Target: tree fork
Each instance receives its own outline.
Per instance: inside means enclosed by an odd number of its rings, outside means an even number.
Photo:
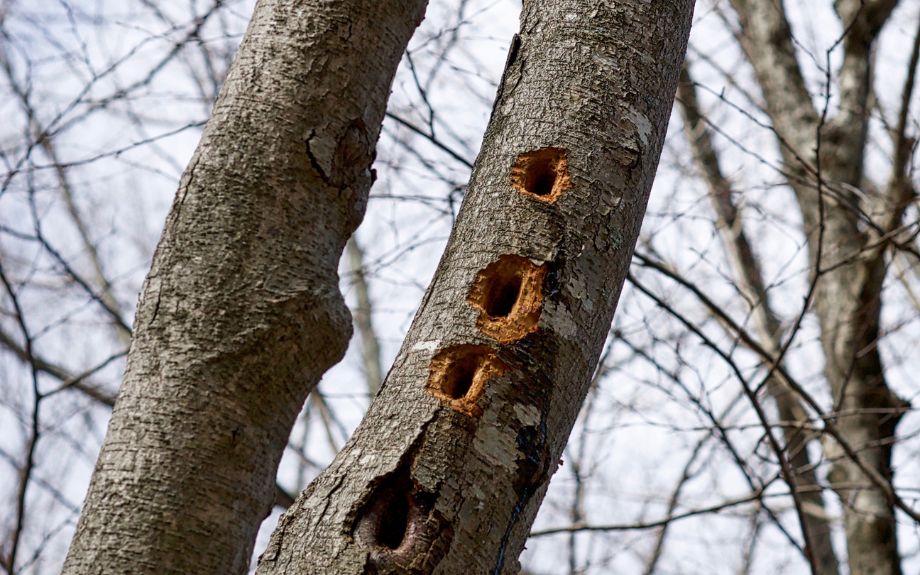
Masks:
[[[303,573],[517,573],[517,559],[590,383],[625,278],[659,158],[691,22],[692,0],[670,2],[561,0],[553,3],[524,2],[520,35],[513,44],[480,155],[449,243],[396,361],[364,420],[330,467],[307,488],[281,520],[258,566],[258,574]]]
[[[351,334],[351,321],[338,286],[337,266],[346,241],[362,218],[373,177],[371,166],[392,78],[410,37],[424,14],[425,0],[292,2],[260,0],[194,156],[181,181],[140,300],[125,376],[63,572],[68,575],[95,573],[245,573],[248,567],[258,527],[273,505],[275,472],[292,426],[306,396],[327,369],[342,357]]]

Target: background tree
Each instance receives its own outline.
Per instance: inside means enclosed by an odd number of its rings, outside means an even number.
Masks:
[[[828,524],[843,573],[850,559],[845,533],[845,507],[863,493],[885,492],[868,478],[845,483],[828,477],[836,456],[826,419],[858,413],[837,411],[830,388],[816,305],[805,302],[816,276],[815,294],[833,269],[811,274],[803,222],[790,183],[795,173],[782,166],[780,132],[739,42],[743,27],[733,4],[706,0],[698,3],[688,56],[701,119],[737,213],[730,232],[745,231],[780,331],[772,335],[785,353],[773,352],[760,329],[763,297],[752,293],[740,275],[711,203],[711,176],[702,173],[679,117],[672,119],[632,274],[588,396],[521,559],[528,573],[750,573],[807,571],[798,513],[744,386],[752,388],[778,438],[801,429],[816,484],[799,484],[795,492],[807,521]],[[7,280],[0,306],[0,479],[3,570],[21,573],[57,573],[63,560],[122,372],[126,326],[171,199],[252,10],[247,2],[3,2],[0,146],[4,168],[0,198],[0,265]],[[382,133],[369,215],[356,236],[362,257],[342,263],[342,287],[352,308],[370,308],[368,327],[379,347],[382,365],[391,363],[445,243],[488,117],[512,33],[517,30],[517,2],[435,1],[401,62]],[[871,43],[868,106],[861,186],[849,190],[859,202],[845,205],[865,234],[894,214],[883,201],[896,156],[910,200],[885,245],[877,348],[887,385],[901,399],[916,403],[917,278],[914,235],[918,217],[913,197],[917,96],[910,90],[920,7],[900,1]],[[277,478],[281,503],[308,483],[342,446],[369,403],[365,339],[356,337],[345,361],[330,372],[298,418]],[[785,1],[782,15],[809,101],[826,124],[841,113],[841,74],[850,19],[831,2]],[[894,491],[908,507],[918,505],[917,414],[906,407],[890,444]],[[915,518],[895,504],[893,513],[902,572],[915,572],[920,542]],[[815,195],[825,200],[825,220],[841,204],[824,159],[818,179],[814,150],[797,150]],[[788,379],[812,395],[817,409],[799,396],[805,419],[788,420],[773,393]],[[877,444],[856,442],[853,449],[868,460]],[[825,264],[834,257],[834,243],[822,239]],[[364,278],[368,304],[359,303],[357,284]],[[788,461],[803,460],[791,438]],[[270,533],[278,517],[275,512],[262,527]],[[872,418],[890,409],[861,409]],[[842,500],[832,488],[850,490]],[[833,149],[822,135],[823,154]]]

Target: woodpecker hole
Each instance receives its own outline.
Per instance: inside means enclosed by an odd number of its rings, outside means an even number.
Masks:
[[[409,461],[402,461],[397,469],[374,480],[367,498],[358,510],[352,529],[352,534],[356,542],[367,550],[368,555],[364,573],[430,573],[446,554],[453,537],[453,530],[450,524],[435,507],[437,495],[427,490],[411,476],[415,456],[411,455]],[[419,570],[420,558],[424,560],[425,569]]]
[[[511,184],[517,191],[542,202],[551,203],[555,202],[564,191],[571,187],[566,150],[560,148],[548,147],[520,154],[516,159],[512,167],[511,176]]]
[[[503,255],[476,274],[467,302],[480,312],[476,326],[485,334],[502,343],[512,343],[537,330],[543,301],[543,282],[546,271],[545,266],[538,266],[526,258],[514,255]]]
[[[471,355],[467,355],[456,359],[451,366],[449,371],[443,381],[441,390],[444,394],[452,399],[462,399],[469,393],[473,385],[478,367],[475,356]]]
[[[484,306],[485,311],[490,317],[497,318],[507,317],[512,312],[518,301],[521,293],[522,283],[522,278],[519,269],[510,274],[506,274],[502,277],[497,277],[490,288]]]
[[[409,477],[407,470],[401,469],[386,478],[375,487],[369,500],[362,509],[354,532],[362,543],[376,550],[378,554],[402,553],[412,546],[415,535],[424,521],[425,511],[421,507],[412,481]]]
[[[489,347],[473,345],[458,345],[442,350],[432,358],[427,391],[457,411],[472,416],[479,416],[483,411],[476,403],[482,395],[489,380],[505,372],[506,368]]]
[[[528,188],[531,193],[538,196],[547,196],[551,194],[556,180],[556,173],[549,164],[541,163],[534,167],[534,173],[530,175],[530,184]]]
[[[407,533],[410,507],[411,502],[407,493],[393,493],[389,501],[385,501],[375,526],[374,539],[381,545],[390,549],[397,549],[403,542]]]

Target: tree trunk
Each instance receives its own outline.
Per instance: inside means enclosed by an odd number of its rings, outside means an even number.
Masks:
[[[491,119],[468,191],[443,258],[393,367],[360,427],[329,468],[307,489],[281,521],[258,567],[259,574],[458,573],[518,573],[517,559],[587,390],[631,259],[662,144],[691,21],[692,0],[670,2],[562,0],[524,3],[520,36],[514,39]]]
[[[141,296],[124,380],[63,573],[241,574],[247,570],[257,529],[273,504],[275,472],[291,428],[305,398],[327,368],[342,357],[351,333],[350,317],[338,288],[337,266],[346,241],[363,216],[372,176],[371,163],[392,79],[407,42],[424,13],[425,0],[297,2],[260,0],[202,139],[181,183]]]
[[[792,35],[781,3],[773,0],[731,0],[742,22],[742,44],[758,79],[775,129],[782,140],[783,163],[802,212],[815,284],[814,309],[820,325],[826,377],[832,393],[836,429],[865,465],[890,484],[892,478],[891,451],[896,426],[905,405],[887,386],[878,348],[881,293],[885,272],[884,250],[872,247],[884,243],[885,229],[861,229],[861,202],[855,191],[863,185],[863,162],[866,151],[873,42],[898,1],[894,0],[838,0],[834,5],[846,31],[843,44],[844,56],[838,79],[839,111],[831,118],[815,110],[796,61]],[[829,477],[843,505],[850,573],[863,575],[897,575],[901,573],[894,502],[834,441],[828,437],[824,449],[833,466]]]

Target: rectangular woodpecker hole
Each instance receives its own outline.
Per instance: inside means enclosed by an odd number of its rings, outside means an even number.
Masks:
[[[543,282],[546,270],[545,266],[538,266],[526,258],[515,255],[503,255],[477,273],[468,297],[468,302],[479,311],[477,326],[484,334],[502,343],[509,343],[516,341],[537,330],[543,301]]]
[[[566,150],[561,148],[549,147],[526,152],[517,157],[512,167],[511,176],[511,182],[514,189],[527,196],[540,201],[548,203],[554,203],[562,193],[572,186],[568,168],[568,163]]]
[[[475,355],[470,354],[465,356],[455,358],[453,362],[441,381],[441,392],[445,395],[453,400],[465,398],[472,388],[479,367],[477,363]]]
[[[482,411],[477,402],[484,392],[487,381],[505,372],[505,367],[489,347],[465,344],[453,346],[440,351],[431,360],[427,391],[455,410],[471,416],[480,416]]]
[[[520,298],[522,286],[522,277],[519,269],[511,269],[504,273],[499,273],[491,283],[483,305],[484,310],[490,317],[497,318],[508,317],[517,305]]]

